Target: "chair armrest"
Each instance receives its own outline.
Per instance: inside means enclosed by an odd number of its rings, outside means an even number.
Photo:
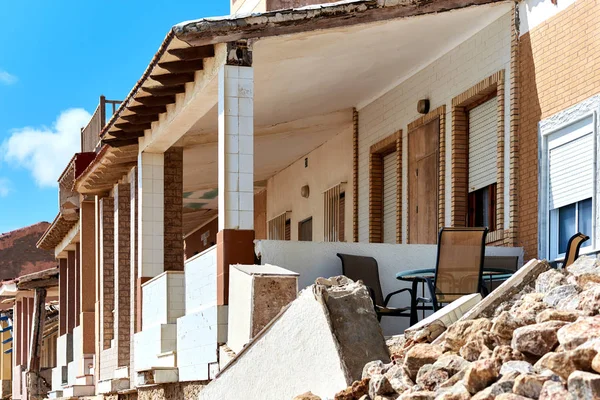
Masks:
[[[412,290],[409,288],[404,288],[390,293],[385,297],[384,302],[384,307],[387,307],[387,305],[393,296],[400,293],[407,292],[412,296]]]

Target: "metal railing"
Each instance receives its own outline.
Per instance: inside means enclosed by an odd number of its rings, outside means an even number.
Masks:
[[[81,129],[81,152],[92,152],[96,151],[100,142],[100,134],[105,126],[107,121],[106,117],[107,113],[107,106],[111,106],[112,110],[111,116],[115,113],[121,101],[107,100],[104,96],[100,96],[99,104],[91,118],[87,126]]]

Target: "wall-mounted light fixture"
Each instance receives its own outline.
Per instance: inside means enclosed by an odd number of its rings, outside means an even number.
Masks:
[[[308,198],[310,194],[310,190],[308,185],[305,185],[301,187],[301,196],[304,198]]]
[[[421,114],[427,114],[429,111],[430,107],[430,103],[429,99],[422,99],[418,101],[417,106],[417,111]]]

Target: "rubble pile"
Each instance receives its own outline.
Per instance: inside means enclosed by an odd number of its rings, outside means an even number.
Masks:
[[[335,396],[335,400],[489,400],[517,400],[600,399],[600,262],[594,258],[581,257],[566,270],[549,269],[539,275],[535,281],[476,319],[460,320],[447,329],[439,323],[387,340],[393,362],[372,361],[363,368],[362,379]]]

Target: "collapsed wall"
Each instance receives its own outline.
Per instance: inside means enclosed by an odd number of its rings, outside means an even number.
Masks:
[[[361,379],[335,395],[335,400],[457,400],[600,399],[600,261],[582,256],[566,270],[550,269],[546,262],[533,260],[508,281],[447,328],[443,324],[444,318],[431,318],[429,324],[407,332],[388,341],[393,361],[375,360],[365,365]],[[296,399],[320,400],[307,394]]]
[[[322,398],[333,398],[334,394],[361,377],[364,364],[375,359],[389,361],[389,353],[374,311],[368,289],[361,283],[355,283],[343,276],[329,279],[319,279],[316,284],[302,291],[296,299],[255,337],[219,374],[216,378],[201,391],[199,398],[203,400],[230,399],[253,399],[270,400],[291,399],[296,395],[310,390]]]

